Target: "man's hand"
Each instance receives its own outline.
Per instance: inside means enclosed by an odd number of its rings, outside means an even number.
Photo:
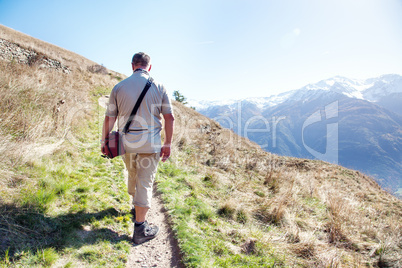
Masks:
[[[109,134],[113,128],[114,125],[116,120],[116,117],[113,117],[105,116],[104,122],[102,130],[101,149],[102,153],[105,155],[106,155],[105,144],[105,140],[109,138]]]
[[[162,157],[161,161],[164,162],[168,159],[171,153],[171,145],[173,133],[174,123],[174,118],[173,114],[165,114],[163,115],[165,123],[164,125],[165,131],[165,133],[164,144],[161,149],[161,153],[160,156]]]
[[[165,144],[165,145],[162,146],[160,154],[160,157],[162,157],[161,161],[164,162],[169,158],[171,153],[171,149],[170,145]]]
[[[105,142],[103,141],[101,141],[101,151],[103,155],[106,155],[105,146]]]

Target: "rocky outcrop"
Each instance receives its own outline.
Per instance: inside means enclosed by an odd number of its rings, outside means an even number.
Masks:
[[[0,38],[0,60],[13,61],[23,64],[27,64],[31,66],[36,66],[42,69],[51,69],[63,72],[64,73],[70,73],[71,69],[67,66],[64,65],[60,62],[58,60],[52,59],[43,54],[37,52],[33,50],[23,48],[19,45]]]

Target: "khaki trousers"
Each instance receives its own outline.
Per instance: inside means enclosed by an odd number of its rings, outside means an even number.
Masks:
[[[143,154],[145,153],[126,153],[122,157],[128,171],[128,192],[133,198],[133,205],[137,206],[142,207],[150,208],[153,190],[153,184],[155,177],[160,156],[160,153]]]

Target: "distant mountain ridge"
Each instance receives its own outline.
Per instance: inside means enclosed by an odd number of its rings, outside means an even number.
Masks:
[[[201,113],[218,121],[224,126],[257,143],[265,150],[282,155],[306,158],[316,158],[327,161],[336,162],[344,166],[362,171],[375,177],[382,186],[397,192],[402,186],[402,111],[400,103],[402,103],[402,75],[390,74],[364,80],[351,79],[338,76],[307,85],[299,89],[286,92],[268,97],[231,100],[220,102],[198,102],[190,101],[190,105],[194,107]],[[333,118],[329,118],[326,109],[331,105],[336,108]],[[328,148],[330,139],[336,139],[336,148]],[[306,122],[311,122],[313,116],[315,121],[307,126]],[[337,130],[328,132],[330,126]]]
[[[218,101],[205,101],[189,100],[190,105],[194,107],[198,110],[204,110],[212,106],[217,106],[232,105],[241,101],[247,101],[254,104],[260,108],[265,108],[275,106],[287,101],[296,101],[301,100],[311,94],[315,94],[317,90],[329,91],[339,93],[351,98],[360,99],[372,102],[380,102],[384,99],[395,94],[402,94],[402,76],[395,74],[387,74],[375,78],[371,78],[364,80],[345,78],[347,77],[338,76],[320,81],[316,83],[309,84],[299,89],[289,91],[267,97],[255,97],[243,99],[234,99]]]

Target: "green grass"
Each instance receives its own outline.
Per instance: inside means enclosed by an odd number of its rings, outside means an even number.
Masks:
[[[0,251],[0,267],[49,267],[53,265],[68,267],[96,266],[125,267],[130,249],[129,235],[132,231],[132,225],[130,217],[130,204],[123,173],[124,165],[120,158],[108,160],[101,157],[98,141],[99,131],[102,117],[96,113],[97,107],[94,113],[86,116],[92,120],[83,121],[74,128],[76,137],[86,141],[86,146],[77,147],[67,141],[54,154],[37,159],[33,159],[24,165],[16,166],[14,171],[19,177],[27,178],[20,182],[8,203],[0,205],[0,236],[7,237],[3,242],[3,246]]]
[[[159,190],[162,194],[162,198],[171,216],[174,230],[183,254],[183,261],[187,267],[272,267],[283,263],[283,258],[272,250],[269,243],[259,242],[262,238],[262,232],[253,226],[247,226],[248,216],[246,212],[240,209],[233,209],[226,206],[221,207],[206,200],[207,192],[213,191],[220,192],[226,189],[219,189],[211,190],[211,181],[214,175],[208,174],[200,177],[198,173],[192,170],[188,171],[177,167],[171,162],[167,162],[160,165],[156,179]],[[251,238],[257,241],[251,249],[247,249],[248,242]],[[245,230],[244,234],[237,230]]]

